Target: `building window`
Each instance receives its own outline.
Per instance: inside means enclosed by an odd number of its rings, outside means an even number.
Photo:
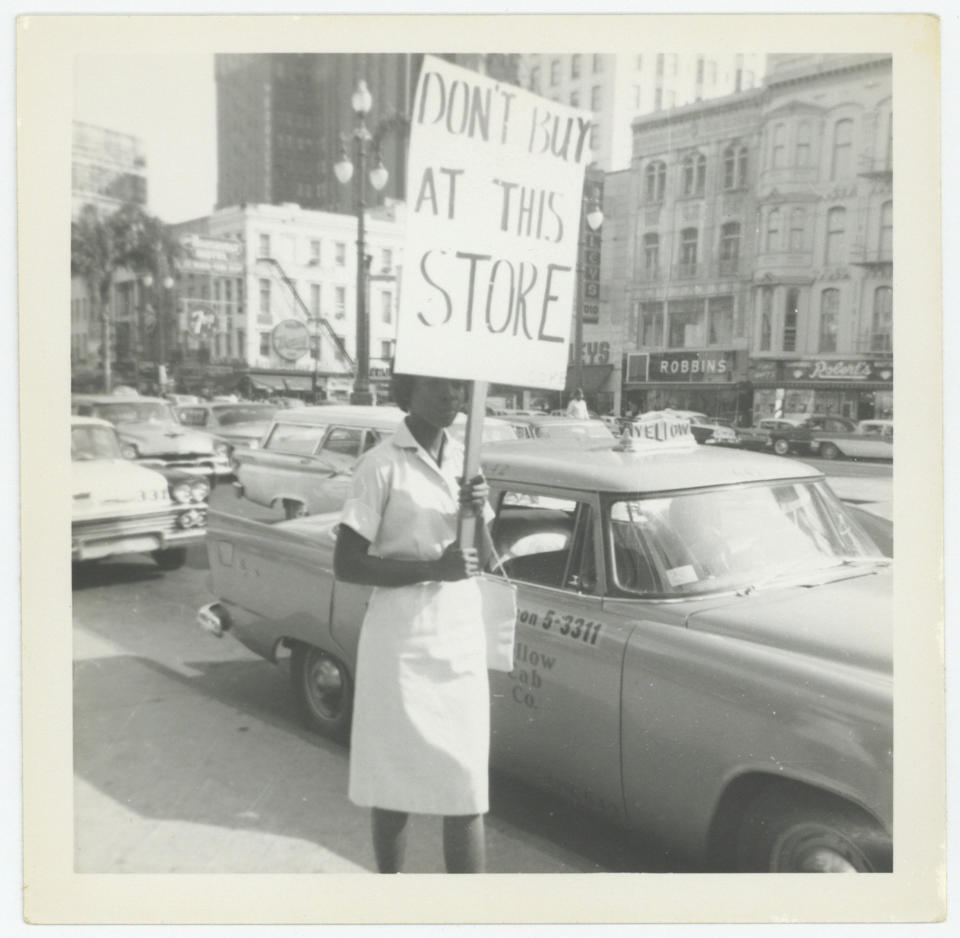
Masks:
[[[572,107],[579,107],[579,91],[571,91],[569,100]]]
[[[881,213],[879,239],[879,254],[881,260],[888,260],[892,258],[893,238],[893,206],[892,201],[886,201],[881,208]]]
[[[780,123],[775,125],[773,129],[772,152],[771,164],[774,169],[785,167],[786,159],[786,124]]]
[[[664,304],[660,302],[646,302],[641,304],[640,337],[640,346],[644,348],[654,348],[663,346],[663,320]]]
[[[843,179],[849,177],[852,171],[853,131],[853,119],[843,119],[836,122],[834,126],[833,145],[831,168],[831,180]]]
[[[733,320],[734,302],[732,296],[712,297],[708,301],[708,346],[729,346],[733,339]]]
[[[591,88],[591,110],[596,111],[601,110],[601,105],[602,87],[598,85]]]
[[[386,272],[391,271],[393,266],[393,251],[389,248],[383,248],[381,254],[381,269]]]
[[[535,92],[539,92],[540,84],[540,70],[538,66],[533,66],[530,71],[530,89]]]
[[[778,252],[780,249],[780,227],[781,221],[779,208],[773,208],[768,215],[765,248],[766,252]]]
[[[796,352],[796,346],[799,311],[799,290],[795,288],[787,289],[784,316],[782,348],[784,352]]]
[[[381,340],[381,359],[386,360],[392,359],[394,352],[394,340]]]
[[[647,202],[662,202],[664,196],[666,172],[665,163],[661,161],[655,161],[648,164],[645,170],[644,180],[645,198]]]
[[[236,333],[237,347],[237,356],[242,359],[246,359],[247,352],[246,347],[246,334],[244,329],[238,329]]]
[[[885,286],[876,288],[874,294],[873,317],[871,340],[871,352],[892,352],[892,288]]]
[[[550,83],[552,86],[558,84],[560,79],[560,61],[556,59],[552,59],[550,66]]]
[[[655,68],[656,74],[659,77],[663,76],[664,70],[664,54],[661,53],[656,55],[656,64]]]
[[[682,194],[686,196],[703,194],[705,186],[706,158],[703,154],[690,154],[683,160],[681,177],[682,183]]]
[[[271,284],[269,280],[263,279],[259,279],[259,297],[260,301],[259,306],[260,313],[266,315],[270,315],[271,291]]]
[[[839,289],[832,288],[823,291],[821,295],[821,304],[818,351],[822,353],[835,352],[837,348],[837,340],[839,313]]]
[[[737,152],[737,186],[740,188],[745,187],[747,183],[748,163],[748,151],[746,146],[741,146]]]
[[[772,319],[773,287],[765,287],[761,289],[760,298],[760,332],[759,351],[770,351],[772,344]]]
[[[804,250],[806,219],[806,213],[804,209],[799,207],[794,207],[791,211],[790,217],[789,240],[789,250],[794,251],[800,251]]]
[[[641,110],[642,94],[642,89],[640,85],[633,85],[633,109],[637,111]]]
[[[335,318],[340,319],[344,319],[346,312],[346,289],[342,286],[337,286],[335,289]]]
[[[661,87],[656,87],[654,95],[654,110],[658,111],[662,109],[663,92]]]
[[[681,235],[680,263],[679,276],[695,276],[697,266],[697,252],[698,232],[696,228],[687,228],[682,230]]]
[[[696,75],[695,80],[697,84],[702,84],[704,79],[704,56],[697,56],[696,61]]]
[[[259,234],[258,245],[259,257],[271,257],[270,235],[268,234]]]
[[[578,79],[580,75],[581,59],[580,54],[575,54],[571,56],[571,78]]]
[[[724,150],[723,157],[723,188],[726,190],[732,189],[736,187],[736,153],[734,147],[730,146]]]
[[[592,69],[594,74],[600,74],[603,70],[603,59],[601,54],[593,54],[592,59]]]
[[[796,166],[801,167],[810,165],[811,143],[811,126],[809,121],[804,120],[799,123],[797,128],[796,151],[796,157],[795,162]]]
[[[393,298],[391,292],[383,292],[381,295],[381,321],[385,324],[392,324],[392,312]]]
[[[668,302],[669,332],[667,345],[671,348],[692,348],[704,346],[704,303],[702,299],[693,298]]]
[[[310,240],[310,262],[314,265],[320,265],[321,261],[321,241],[316,239]]]
[[[311,308],[311,314],[315,317],[319,317],[321,314],[321,284],[310,284]]]
[[[643,238],[644,258],[644,269],[647,275],[651,277],[656,276],[657,271],[659,264],[659,235],[656,233],[646,233]]]
[[[596,153],[599,147],[599,126],[595,123],[593,123],[590,128],[589,145],[590,150]]]
[[[337,266],[345,266],[346,254],[346,245],[342,242],[336,242],[335,247],[335,262]]]
[[[724,223],[721,229],[720,250],[720,274],[727,274],[737,273],[738,268],[741,232],[741,225],[737,222]]]
[[[842,263],[845,231],[845,209],[841,207],[836,207],[829,210],[827,217],[827,227],[825,249],[825,264],[830,265]]]
[[[260,344],[259,355],[265,357],[269,357],[271,350],[271,332],[260,332]]]

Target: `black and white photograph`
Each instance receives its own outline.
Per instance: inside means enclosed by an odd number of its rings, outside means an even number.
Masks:
[[[945,913],[938,96],[937,19],[904,15],[835,17],[836,33],[817,28],[817,16],[686,16],[22,17],[18,20],[25,907],[32,923],[851,922],[938,921]],[[27,300],[46,310],[43,337],[25,315]]]

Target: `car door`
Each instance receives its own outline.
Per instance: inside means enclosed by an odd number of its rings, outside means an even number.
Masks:
[[[339,510],[348,496],[352,480],[353,469],[364,448],[367,431],[363,428],[343,426],[330,426],[316,453],[314,470],[309,477],[306,505],[310,515]]]
[[[624,817],[620,778],[619,711],[621,668],[627,632],[617,622],[602,615],[597,558],[597,499],[584,495],[571,499],[570,494],[518,485],[504,490],[491,532],[502,556],[505,573],[519,587],[514,669],[509,673],[491,672],[492,718],[492,753],[494,766],[620,822]]]
[[[322,471],[325,476],[333,475],[329,467],[322,467],[315,455],[328,429],[327,425],[286,422],[280,418],[272,425],[261,448],[244,452],[236,475],[246,497],[257,503],[269,506],[280,500],[287,499],[306,503],[309,492],[315,483],[315,476]]]

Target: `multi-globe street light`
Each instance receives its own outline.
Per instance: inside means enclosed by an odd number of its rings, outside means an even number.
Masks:
[[[351,402],[355,404],[372,404],[369,377],[369,332],[366,296],[365,205],[366,165],[369,145],[373,138],[366,125],[366,117],[371,109],[373,100],[365,81],[360,80],[351,98],[351,106],[356,118],[356,124],[352,134],[354,145],[352,159],[347,155],[345,145],[340,159],[334,166],[335,175],[341,184],[347,184],[355,177],[357,231],[356,371],[356,375]],[[369,174],[369,180],[374,189],[381,190],[386,186],[389,175],[378,150],[375,154],[376,164]]]

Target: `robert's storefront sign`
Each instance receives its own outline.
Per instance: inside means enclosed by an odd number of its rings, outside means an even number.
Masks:
[[[627,384],[654,383],[691,383],[710,382],[728,383],[733,381],[736,361],[734,350],[722,351],[679,352],[669,353],[632,353],[627,356]]]
[[[784,367],[785,376],[791,380],[804,380],[815,381],[820,380],[866,382],[892,382],[893,370],[892,362],[879,362],[863,360],[840,360],[814,359],[816,360],[789,362]]]

